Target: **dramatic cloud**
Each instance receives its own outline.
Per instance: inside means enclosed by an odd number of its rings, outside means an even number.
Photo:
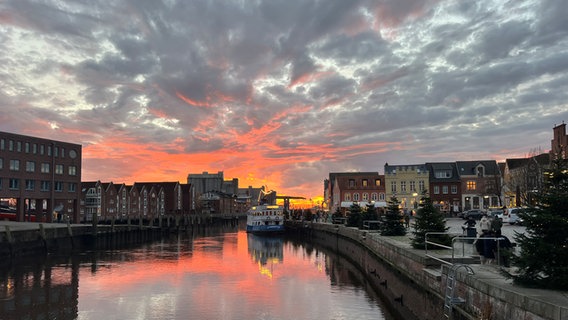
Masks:
[[[147,0],[97,1],[3,0],[0,5],[0,130],[82,144],[84,149],[83,179],[131,183],[137,181],[186,181],[188,173],[224,171],[225,178],[239,178],[241,187],[266,185],[282,194],[317,198],[323,194],[323,181],[331,171],[381,171],[385,162],[403,164],[444,161],[509,158],[523,156],[535,149],[549,150],[553,126],[568,119],[568,8],[564,0],[466,1],[455,0],[307,1],[282,0],[260,1],[159,1]]]

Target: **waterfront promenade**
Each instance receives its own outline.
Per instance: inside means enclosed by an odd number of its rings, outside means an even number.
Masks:
[[[454,244],[455,264],[467,265],[474,273],[469,275],[464,268],[455,277],[459,297],[464,298],[465,303],[454,306],[455,310],[467,319],[474,320],[482,319],[503,320],[517,319],[530,320],[568,320],[568,291],[561,291],[527,288],[516,285],[502,272],[502,268],[496,264],[481,264],[479,257],[471,244],[459,241]],[[378,231],[360,230],[356,228],[324,223],[297,222],[298,232],[303,229],[310,234],[324,239],[325,243],[335,243],[335,237],[350,239],[354,245],[342,245],[340,251],[347,253],[364,268],[371,268],[369,274],[379,274],[376,264],[370,267],[369,257],[364,251],[368,251],[385,261],[394,269],[394,273],[409,278],[410,282],[418,284],[443,300],[450,266],[436,262],[427,256],[425,251],[412,248],[410,243],[411,229],[405,236],[389,237],[381,236]],[[397,288],[389,283],[394,279],[388,279],[390,296],[411,296],[411,289],[402,285]],[[451,218],[446,221],[450,233],[462,233],[461,226],[465,221],[458,218]],[[514,242],[514,232],[524,232],[524,227],[505,225],[502,232]],[[433,250],[427,252],[451,262],[452,250]],[[416,301],[420,299],[415,294],[411,300]],[[379,281],[386,283],[382,273]],[[416,315],[426,310],[418,308]],[[424,298],[423,303],[432,298]],[[514,267],[508,270],[514,273]],[[427,316],[423,319],[433,319]],[[356,247],[362,248],[360,252]],[[406,283],[402,279],[400,283]]]

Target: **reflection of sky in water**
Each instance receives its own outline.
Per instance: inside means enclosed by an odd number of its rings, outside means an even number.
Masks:
[[[99,265],[95,273],[89,268],[81,268],[79,278],[79,319],[383,319],[382,312],[376,301],[370,298],[363,289],[344,282],[331,285],[329,273],[345,274],[340,282],[348,278],[347,271],[329,265],[329,257],[315,250],[308,253],[304,247],[293,245],[289,242],[253,241],[244,231],[212,237],[158,244],[149,248],[134,250],[122,256],[117,253],[115,262]],[[263,245],[269,247],[264,257],[260,258]]]

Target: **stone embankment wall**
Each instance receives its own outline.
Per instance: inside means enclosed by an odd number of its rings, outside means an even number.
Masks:
[[[168,233],[208,226],[216,223],[229,221],[233,223],[240,221],[241,217],[228,215],[206,216],[191,215],[187,216],[165,217],[156,221],[152,225],[128,224],[101,224],[95,226],[87,224],[69,224],[53,223],[0,222],[0,263],[10,263],[11,260],[54,252],[60,253],[104,248],[107,249],[148,242],[160,239],[163,235]]]
[[[37,224],[37,228],[30,227],[23,230],[13,230],[9,227],[3,227],[4,230],[0,230],[0,260],[7,263],[13,259],[25,258],[45,254],[52,252],[62,252],[79,251],[87,249],[106,248],[112,248],[116,246],[146,242],[154,239],[158,239],[161,234],[160,228],[144,228],[140,229],[133,227],[121,227],[100,226],[95,229],[91,226],[86,225],[82,226],[54,227],[47,227],[43,224]]]
[[[368,279],[390,307],[393,314],[397,314],[403,319],[418,319],[431,320],[446,319],[444,312],[444,300],[448,266],[426,256],[423,250],[412,249],[409,244],[396,240],[396,237],[383,237],[376,233],[343,226],[321,223],[292,222],[289,229],[306,237],[313,241],[336,250],[341,254],[348,257],[368,275]],[[454,306],[452,319],[470,319],[503,320],[517,319],[530,320],[568,320],[568,306],[563,305],[565,298],[558,301],[549,301],[559,293],[519,288],[514,286],[502,276],[496,266],[471,265],[475,274],[468,274],[464,268],[456,273],[455,296],[463,298],[465,303]]]

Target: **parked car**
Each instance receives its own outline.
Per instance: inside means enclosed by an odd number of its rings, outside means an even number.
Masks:
[[[484,213],[482,210],[477,209],[473,209],[465,212],[463,216],[463,219],[469,219],[470,216],[474,218],[473,219],[477,220],[481,219],[481,218]]]
[[[518,208],[511,208],[507,209],[507,211],[503,216],[503,222],[506,223],[513,225],[517,224],[518,225],[522,225],[523,221],[521,217],[519,217],[519,213],[524,212],[524,210],[526,209],[517,207]]]
[[[509,221],[508,219],[509,224],[514,225],[523,225],[524,220],[515,213],[513,213],[509,215]]]
[[[503,220],[503,216],[504,210],[500,208],[491,208],[493,209],[489,209],[487,213],[490,218],[497,218],[501,220]]]

